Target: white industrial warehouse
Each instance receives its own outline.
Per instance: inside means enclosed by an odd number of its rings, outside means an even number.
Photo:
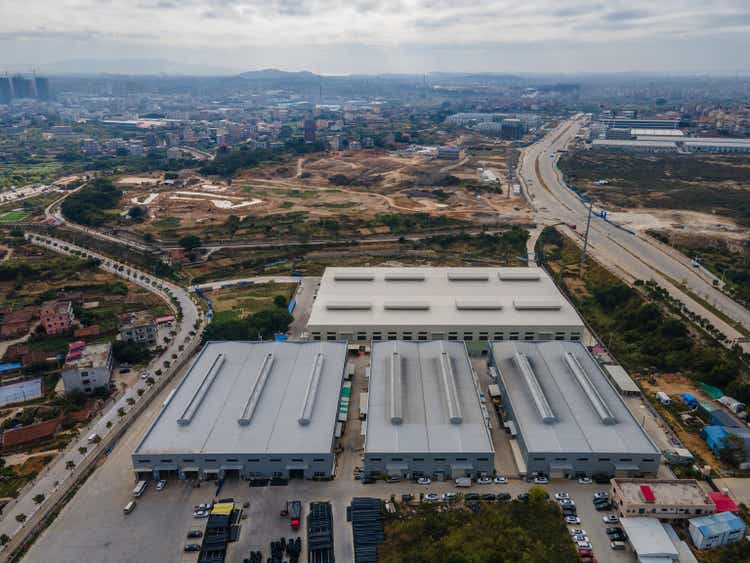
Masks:
[[[638,423],[592,356],[582,344],[574,342],[492,342],[489,363],[497,370],[506,427],[515,439],[519,469],[528,476],[539,473],[554,477],[573,477],[580,475],[634,476],[657,473],[661,456],[660,452]]]
[[[475,343],[494,340],[581,340],[583,333],[583,322],[573,307],[559,291],[547,273],[542,268],[327,268],[322,278],[308,323],[308,330],[314,340],[346,340],[353,342],[388,340],[464,340],[471,349],[486,348]]]
[[[132,456],[135,475],[144,478],[172,476],[205,479],[229,477],[254,478],[324,478],[332,476],[334,465],[333,444],[340,392],[345,369],[347,348],[345,342],[209,342],[203,348],[178,386],[167,399],[159,415],[141,440]]]
[[[487,414],[480,401],[478,382],[471,365],[464,343],[451,341],[411,342],[407,341],[376,342],[372,346],[364,462],[364,471],[369,475],[384,475],[411,478],[421,476],[444,479],[468,476],[492,475],[494,471],[494,450],[487,421]]]

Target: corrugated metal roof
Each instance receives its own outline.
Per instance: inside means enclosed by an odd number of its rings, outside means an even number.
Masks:
[[[267,342],[211,342],[205,345],[174,393],[136,449],[135,454],[198,453],[318,453],[330,451],[347,351],[345,342]],[[319,354],[323,357],[317,391],[313,401],[307,402],[313,366]],[[223,357],[223,364],[208,388],[200,389],[219,355]],[[181,426],[178,421],[196,396],[200,396],[200,403],[191,410],[189,423]],[[254,404],[251,416],[247,404],[252,400]],[[300,424],[299,418],[309,419],[308,424]],[[265,372],[266,383],[259,382]],[[273,363],[266,362],[271,355]]]
[[[489,453],[494,451],[488,428],[485,423],[471,366],[464,343],[460,341],[375,341],[372,346],[367,413],[367,433],[365,447],[367,453],[383,452],[426,453]],[[391,409],[391,365],[394,352],[398,356],[401,410],[400,423],[393,423]],[[446,361],[450,364],[450,369],[444,365]]]
[[[605,365],[604,367],[607,372],[620,390],[627,393],[640,393],[640,389],[621,365]]]
[[[529,452],[552,453],[637,453],[659,455],[659,451],[641,428],[599,366],[583,345],[576,342],[548,341],[542,342],[507,341],[490,343],[506,398],[511,404],[515,422]],[[592,386],[615,419],[615,424],[605,424],[585,393],[570,372],[564,360],[566,352],[574,354]],[[553,423],[545,423],[539,415],[533,396],[515,359],[519,352],[528,359],[540,387],[556,419]]]

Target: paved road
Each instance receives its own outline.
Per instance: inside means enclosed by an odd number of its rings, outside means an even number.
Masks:
[[[592,216],[589,248],[592,255],[617,275],[628,281],[638,279],[653,280],[697,314],[707,319],[732,341],[743,336],[736,328],[726,322],[688,294],[683,286],[744,327],[750,330],[750,312],[714,287],[708,277],[693,269],[690,260],[674,250],[668,249],[642,233],[632,234],[598,217]],[[558,151],[565,148],[578,132],[583,122],[580,118],[563,123],[538,142],[524,150],[520,164],[520,178],[540,222],[550,225],[561,222],[576,225],[576,230],[564,229],[581,243],[578,234],[585,230],[588,208],[565,184],[557,167]],[[750,351],[750,346],[744,345],[746,351]]]
[[[38,505],[32,500],[38,493],[48,497],[60,487],[65,487],[72,470],[66,467],[71,460],[76,466],[94,451],[95,445],[88,443],[88,437],[95,433],[103,438],[109,433],[116,430],[121,416],[117,411],[129,412],[142,398],[137,394],[140,389],[146,390],[147,384],[140,378],[136,385],[129,387],[114,401],[109,403],[101,414],[85,429],[81,431],[80,438],[73,441],[63,453],[46,468],[32,485],[27,487],[16,501],[6,506],[0,521],[0,534],[14,535],[24,526],[15,519],[19,513],[31,517],[37,510],[46,508],[46,503]],[[148,289],[164,298],[172,306],[170,294],[178,301],[183,314],[182,319],[175,329],[176,334],[162,355],[152,360],[147,370],[152,373],[159,368],[163,368],[165,359],[171,362],[185,353],[184,347],[194,338],[200,337],[189,335],[201,314],[188,292],[180,287],[114,261],[106,257],[57,239],[33,233],[26,233],[27,239],[33,236],[33,242],[57,252],[68,254],[75,249],[102,260],[101,268]],[[83,455],[78,448],[87,448]]]
[[[257,276],[251,277],[230,279],[204,283],[192,286],[192,290],[198,289],[205,290],[214,290],[222,288],[224,286],[233,286],[243,284],[282,283],[300,283],[303,277],[293,276],[285,276]]]

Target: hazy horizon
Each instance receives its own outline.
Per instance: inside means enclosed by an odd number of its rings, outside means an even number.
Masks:
[[[7,2],[0,6],[0,69],[17,70],[41,69],[45,72],[84,73],[100,66],[113,73],[132,73],[127,61],[157,61],[146,73],[225,74],[268,68],[338,75],[353,74],[448,72],[488,72],[554,74],[599,73],[648,73],[732,75],[750,73],[750,3],[743,0],[719,0],[709,4],[698,0],[664,0],[657,5],[647,0],[531,0],[522,5],[506,0],[479,3],[441,0],[356,0],[344,3],[318,0],[135,0],[29,0],[23,3]]]

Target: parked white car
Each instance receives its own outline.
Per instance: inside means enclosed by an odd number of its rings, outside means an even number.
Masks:
[[[160,491],[164,489],[166,487],[167,483],[165,480],[162,480],[158,481],[155,487],[156,492],[157,491]]]
[[[614,515],[608,515],[603,517],[602,516],[602,521],[607,524],[613,524],[619,522],[618,516]]]
[[[547,484],[549,483],[549,479],[547,477],[543,476],[538,476],[533,479],[534,484]]]
[[[570,499],[570,495],[566,492],[559,492],[554,494],[555,498],[555,499],[559,500],[566,499]]]
[[[417,479],[417,484],[422,485],[430,485],[432,482],[430,478],[426,477],[422,477]]]
[[[503,476],[496,476],[494,479],[494,483],[497,484],[507,484],[508,482],[507,477]]]
[[[582,477],[578,479],[578,483],[581,484],[592,484],[593,482],[591,478],[587,477]]]
[[[490,484],[494,481],[491,478],[487,477],[480,477],[477,481],[478,484],[483,485]]]

